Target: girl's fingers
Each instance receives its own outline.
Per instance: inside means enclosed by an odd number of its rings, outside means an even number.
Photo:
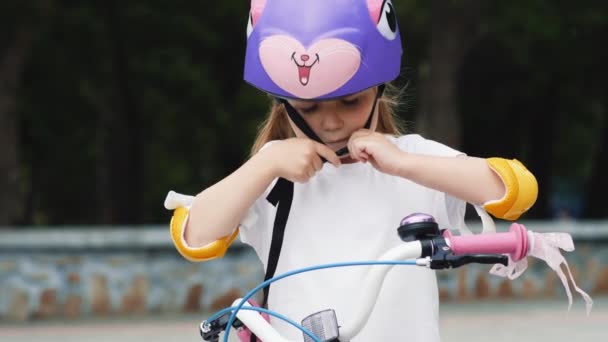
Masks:
[[[359,161],[363,161],[362,158],[361,153],[363,149],[360,146],[361,141],[371,134],[371,131],[365,129],[361,129],[354,132],[351,136],[348,143],[348,148],[352,158]]]
[[[360,157],[363,162],[367,162],[370,158],[369,154],[363,151],[360,152]]]
[[[363,137],[355,137],[350,139],[349,144],[349,150],[351,157],[352,158],[358,161],[364,161],[364,157],[368,156],[362,143],[363,143]]]
[[[323,163],[320,157],[319,156],[315,156],[312,161],[313,165],[315,171],[318,171],[322,169]]]
[[[354,138],[351,134],[351,137],[348,142],[348,144],[347,144],[350,156],[352,159],[357,160],[356,155],[356,153],[355,148],[353,142],[354,142]]]
[[[311,169],[309,170],[308,171],[308,179],[309,179],[313,178],[317,171],[315,169]]]
[[[328,146],[318,143],[315,144],[316,148],[316,152],[322,157],[325,158],[328,162],[332,163],[335,167],[339,167],[341,163],[340,159],[339,158],[334,151],[329,148]]]

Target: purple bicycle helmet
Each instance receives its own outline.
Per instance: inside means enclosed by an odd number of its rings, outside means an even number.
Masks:
[[[324,100],[350,95],[393,80],[399,75],[402,49],[396,15],[391,0],[252,0],[247,31],[247,44],[244,74],[244,80],[265,92],[281,98]]]

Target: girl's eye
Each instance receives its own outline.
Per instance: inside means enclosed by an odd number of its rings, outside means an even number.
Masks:
[[[356,97],[352,99],[343,99],[342,102],[344,105],[349,106],[353,106],[359,103],[359,97]]]
[[[301,108],[298,110],[305,114],[309,114],[312,113],[317,110],[318,106],[316,104],[308,107]]]

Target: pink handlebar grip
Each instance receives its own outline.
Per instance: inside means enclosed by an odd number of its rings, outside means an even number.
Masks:
[[[509,232],[505,233],[484,234],[463,236],[453,236],[447,229],[443,235],[448,241],[455,255],[466,254],[509,254],[512,260],[517,261],[522,259],[528,254],[528,241],[527,232],[523,225],[513,223],[510,228]]]

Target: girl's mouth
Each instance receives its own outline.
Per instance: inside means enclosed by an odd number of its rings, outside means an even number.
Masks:
[[[295,58],[295,52],[294,52],[291,57],[291,58],[294,62],[298,68],[299,80],[301,84],[305,86],[309,83],[310,77],[310,73],[312,66],[314,66],[320,60],[318,54],[315,54],[316,58],[313,62],[313,63],[307,66],[308,65],[302,64],[303,65],[298,64]]]

